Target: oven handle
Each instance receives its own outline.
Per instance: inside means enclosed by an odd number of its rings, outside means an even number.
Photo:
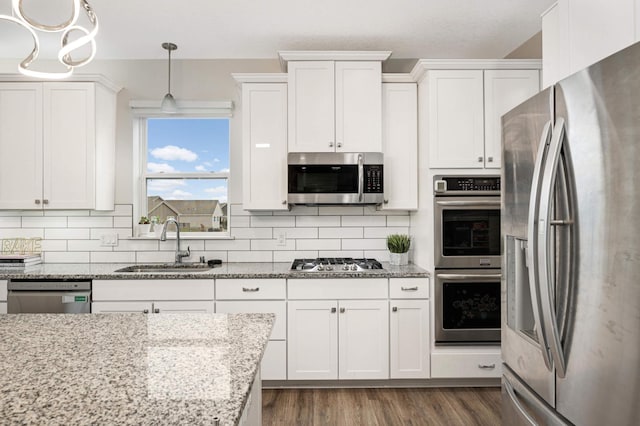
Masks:
[[[358,183],[358,201],[361,202],[363,201],[364,191],[364,173],[363,156],[362,154],[358,154],[358,174],[359,178]]]
[[[436,203],[437,205],[448,206],[495,206],[500,207],[500,200],[484,200],[462,201],[443,201],[437,200]]]
[[[502,275],[500,274],[485,274],[487,275],[479,274],[437,274],[436,276],[440,278],[451,280],[464,280],[480,278],[493,279],[501,279]]]

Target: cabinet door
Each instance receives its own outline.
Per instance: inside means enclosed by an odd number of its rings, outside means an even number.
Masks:
[[[417,87],[415,83],[384,83],[382,87],[383,93],[382,101],[383,113],[382,126],[383,130],[382,149],[384,156],[384,202],[382,206],[382,210],[416,210],[418,203],[418,172],[417,109]]]
[[[242,93],[243,151],[243,207],[247,210],[287,210],[287,85],[272,83],[245,83],[242,87]]]
[[[391,300],[390,327],[390,375],[391,379],[410,378],[429,378],[429,307],[428,300]]]
[[[335,84],[334,61],[290,61],[288,65],[288,152],[333,152],[335,148]]]
[[[501,168],[502,134],[501,116],[539,91],[539,72],[535,70],[484,70],[485,108],[485,168]]]
[[[66,209],[93,209],[95,205],[94,189],[95,185],[95,92],[93,83],[75,83],[45,83],[43,96],[44,114],[43,132],[44,136],[44,183],[43,196],[45,208]]]
[[[635,18],[636,14],[635,5],[636,0],[618,0],[605,2],[601,0],[563,0],[568,3],[569,21],[568,20],[571,73],[577,72],[622,49],[633,43],[635,39]],[[564,1],[559,1],[560,5]]]
[[[214,313],[214,301],[158,301],[153,303],[153,312],[156,313]]]
[[[43,162],[42,141],[42,83],[0,83],[0,209],[42,209],[42,166]]]
[[[288,301],[288,310],[287,338],[288,344],[288,380],[323,379],[338,379],[338,324],[337,301]]]
[[[483,75],[481,70],[437,70],[428,72],[428,125],[429,165],[433,168],[484,168]]]
[[[140,313],[142,312],[147,313],[152,313],[152,302],[142,301],[111,301],[109,302],[93,302],[91,306],[91,313]]]
[[[216,301],[216,312],[221,313],[274,313],[276,318],[270,338],[272,340],[286,340],[286,301]]]
[[[335,109],[336,151],[347,152],[380,152],[382,148],[382,131],[381,127],[382,109],[382,78],[380,61],[336,61],[335,66]]]
[[[389,322],[388,302],[384,300],[376,300],[358,301],[339,301],[339,379],[389,379],[389,340],[388,336]]]
[[[568,6],[567,1],[554,3],[549,9],[542,14],[542,67],[541,88],[544,89],[564,78],[570,74],[569,40],[568,19]]]

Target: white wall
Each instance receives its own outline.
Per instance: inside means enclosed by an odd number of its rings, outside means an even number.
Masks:
[[[179,100],[204,101],[232,100],[236,108],[231,123],[231,173],[229,185],[230,218],[233,240],[190,240],[194,261],[201,255],[226,261],[289,261],[296,257],[339,256],[388,258],[383,237],[390,233],[409,233],[409,212],[386,214],[364,207],[294,207],[291,212],[261,213],[251,214],[242,210],[241,94],[240,89],[231,77],[231,73],[282,72],[275,56],[273,60],[172,60],[172,94]],[[108,213],[85,211],[50,211],[44,212],[0,211],[0,238],[27,237],[43,237],[44,262],[172,262],[175,243],[131,239],[133,222],[131,205],[133,182],[132,169],[133,133],[129,102],[133,100],[160,100],[167,91],[167,60],[144,60],[139,61],[95,61],[82,69],[82,73],[103,75],[124,88],[118,95],[116,133],[116,211]],[[121,241],[117,247],[101,247],[100,235],[118,232]],[[404,72],[414,61],[403,60],[387,64],[385,71]],[[0,73],[15,73],[16,61],[0,61]],[[286,246],[276,246],[276,236],[281,232],[288,234]]]

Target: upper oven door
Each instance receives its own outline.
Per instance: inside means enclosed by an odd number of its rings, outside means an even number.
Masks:
[[[500,245],[501,228],[500,223],[500,198],[495,196],[489,197],[436,197],[434,209],[435,227],[434,242],[435,268],[501,268]]]

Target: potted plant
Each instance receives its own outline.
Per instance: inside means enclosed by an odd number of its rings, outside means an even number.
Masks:
[[[138,236],[145,236],[149,234],[151,226],[151,222],[150,221],[146,216],[142,216],[139,221],[137,229],[138,229]]]
[[[387,236],[387,247],[390,253],[390,265],[408,265],[408,253],[410,246],[411,239],[408,235],[404,234],[392,234]]]

